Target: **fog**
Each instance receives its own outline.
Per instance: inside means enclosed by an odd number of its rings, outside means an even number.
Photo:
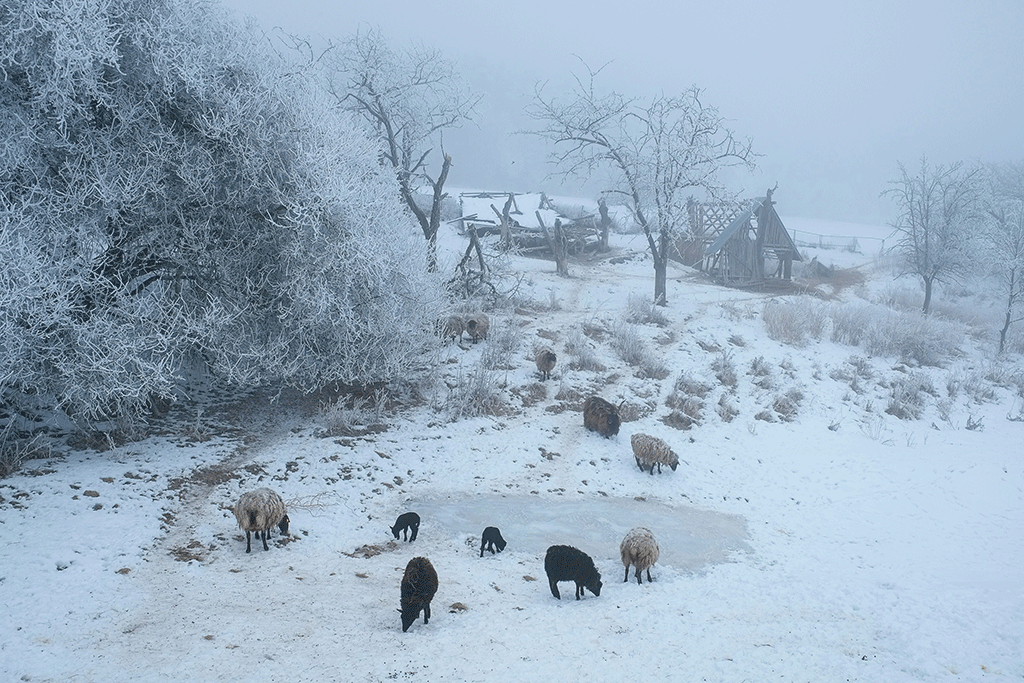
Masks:
[[[753,138],[759,171],[729,176],[730,188],[751,196],[778,182],[777,199],[782,214],[845,221],[884,223],[894,213],[890,201],[878,195],[896,175],[897,160],[913,166],[923,153],[938,164],[955,160],[995,162],[1024,159],[1024,126],[1019,125],[1024,97],[1024,4],[1017,0],[988,0],[983,3],[949,0],[907,1],[869,0],[851,3],[725,1],[710,3],[675,3],[641,0],[620,4],[525,1],[498,5],[454,0],[441,5],[403,0],[355,6],[319,0],[225,0],[230,9],[253,16],[262,26],[310,37],[345,38],[360,28],[379,27],[396,47],[415,42],[438,48],[454,62],[472,89],[483,96],[475,124],[445,134],[444,145],[454,162],[448,185],[498,190],[544,190],[556,194],[596,194],[601,183],[547,177],[553,171],[540,140],[513,134],[532,125],[522,112],[540,83],[550,95],[569,91],[572,73],[603,67],[598,86],[636,97],[678,93],[694,83],[705,90],[705,101],[717,107],[738,136]]]

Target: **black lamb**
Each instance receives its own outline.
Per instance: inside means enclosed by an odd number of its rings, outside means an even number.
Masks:
[[[483,557],[485,548],[489,550],[493,554],[495,554],[495,546],[497,547],[497,551],[500,552],[504,550],[507,544],[503,538],[498,528],[491,526],[485,528],[482,534],[482,540],[481,544],[480,557]]]
[[[438,588],[438,578],[435,570],[429,560],[423,557],[415,557],[408,562],[401,584],[401,609],[402,629],[405,633],[422,611],[424,615],[424,624],[429,623],[430,613],[430,603]]]
[[[400,532],[403,536],[404,540],[410,541],[414,541],[417,536],[420,523],[420,518],[418,514],[414,512],[407,512],[400,515],[397,519],[395,525],[390,527],[395,539],[399,538]],[[411,529],[411,538],[408,536]]]
[[[545,569],[553,596],[560,600],[557,582],[562,581],[574,581],[576,585],[576,599],[579,600],[584,593],[584,588],[589,589],[595,596],[599,596],[602,586],[601,577],[594,564],[592,558],[575,547],[562,545],[556,545],[548,548],[545,558]]]

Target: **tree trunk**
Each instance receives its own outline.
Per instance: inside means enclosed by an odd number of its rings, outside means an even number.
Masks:
[[[661,257],[654,258],[655,281],[654,299],[656,305],[663,306],[667,306],[667,258]]]
[[[655,271],[655,285],[654,300],[656,305],[663,306],[667,306],[667,274],[668,256],[670,245],[670,236],[668,230],[663,228],[659,233],[658,246],[656,251],[652,250],[653,259]]]
[[[926,315],[928,315],[930,311],[930,307],[934,277],[924,277],[925,294],[922,312]]]
[[[430,216],[421,210],[415,200],[415,195],[408,177],[402,177],[400,184],[400,191],[404,201],[416,218],[428,243],[427,254],[427,266],[429,272],[437,272],[438,268],[436,244],[436,238],[440,223],[440,214],[441,204],[446,195],[443,190],[444,185],[447,179],[452,163],[451,157],[445,154],[441,172],[437,181],[432,181],[428,176],[433,192]]]
[[[611,221],[607,205],[603,197],[599,200],[600,224],[600,239],[599,252],[605,252],[609,250],[609,236]]]
[[[1006,338],[1011,321],[1011,309],[1008,308],[1005,315],[1004,324],[999,334],[999,344],[998,353],[1001,354],[1004,352]]]

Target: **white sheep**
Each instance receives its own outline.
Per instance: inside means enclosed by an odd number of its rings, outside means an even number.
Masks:
[[[648,528],[636,527],[629,531],[620,544],[620,555],[625,568],[624,582],[628,581],[629,569],[631,563],[635,568],[635,574],[638,584],[642,584],[642,572],[646,569],[648,582],[652,581],[650,567],[658,560],[660,552],[657,542],[653,534]]]
[[[278,526],[282,534],[288,535],[289,520],[283,500],[279,494],[268,488],[261,488],[243,494],[233,508],[233,512],[240,528],[245,530],[247,544],[246,553],[251,552],[251,533],[256,532],[257,539],[262,539],[264,550],[268,550],[267,537],[270,529],[274,526]]]
[[[636,433],[631,436],[631,445],[638,467],[643,471],[649,471],[652,476],[656,464],[660,474],[662,464],[669,466],[674,472],[678,465],[679,459],[666,442],[656,437],[641,433]]]

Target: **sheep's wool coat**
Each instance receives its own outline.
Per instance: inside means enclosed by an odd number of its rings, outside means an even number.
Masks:
[[[635,566],[637,573],[643,572],[655,564],[659,557],[660,553],[659,547],[653,534],[648,528],[637,527],[630,530],[623,539],[620,545],[620,553],[623,564],[628,568],[631,564]]]
[[[279,494],[268,488],[262,488],[244,493],[234,507],[233,511],[240,528],[246,531],[267,531],[280,523],[286,512],[284,502]],[[250,513],[254,513],[254,523],[250,524]]]
[[[659,463],[672,467],[678,465],[678,457],[672,450],[666,442],[656,437],[641,433],[631,435],[631,446],[636,458],[644,469],[648,469]]]

